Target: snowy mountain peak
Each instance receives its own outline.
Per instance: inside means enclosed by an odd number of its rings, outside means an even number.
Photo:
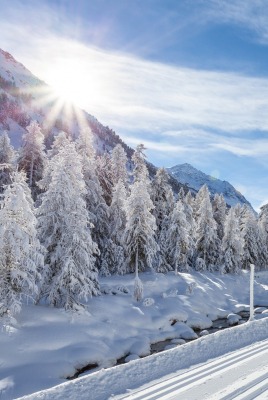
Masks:
[[[184,184],[188,186],[191,191],[196,192],[205,184],[207,185],[210,192],[213,197],[217,193],[222,193],[224,197],[226,202],[229,206],[233,206],[238,203],[242,204],[246,204],[251,207],[252,207],[242,194],[238,191],[227,181],[223,181],[212,176],[208,175],[197,169],[188,163],[184,163],[173,167],[168,169],[168,172],[179,182]]]
[[[9,53],[1,49],[0,50],[0,54],[6,58],[8,60],[13,62],[17,62],[16,61],[13,56]]]
[[[13,83],[17,88],[23,88],[29,86],[36,86],[44,83],[39,79],[32,74],[24,65],[19,62],[9,53],[1,49],[0,50],[0,76],[6,80]]]

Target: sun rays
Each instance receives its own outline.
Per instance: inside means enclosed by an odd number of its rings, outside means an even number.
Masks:
[[[72,102],[63,97],[58,95],[56,91],[51,87],[45,84],[41,84],[33,88],[28,88],[24,91],[32,97],[32,104],[37,113],[43,117],[41,123],[44,130],[45,134],[49,134],[54,131],[54,132],[64,130],[69,136],[73,136],[89,125],[84,111],[82,110]]]

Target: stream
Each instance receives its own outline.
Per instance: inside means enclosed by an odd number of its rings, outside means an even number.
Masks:
[[[240,320],[231,324],[227,319],[228,318],[223,318],[213,321],[213,325],[211,327],[204,330],[196,329],[192,328],[197,335],[197,338],[214,333],[220,330],[231,328],[234,326],[242,324],[247,322],[250,314],[249,311],[242,311],[237,313],[241,318]],[[180,345],[184,344],[197,339],[190,339],[192,340],[178,338],[168,339],[151,344],[150,355],[176,347]],[[98,370],[102,367],[95,363],[90,363],[76,370],[75,374],[66,377],[66,379],[70,380],[78,378],[82,374],[89,371],[94,372]],[[130,356],[130,352],[118,359],[114,366],[120,365],[129,362],[128,357]]]

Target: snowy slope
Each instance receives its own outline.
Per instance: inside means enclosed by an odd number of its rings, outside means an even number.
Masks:
[[[12,55],[4,50],[0,49],[0,76],[9,81],[13,82],[18,88],[28,88],[29,86],[33,87],[34,86],[43,85],[44,83],[36,77],[20,63],[14,59]]]
[[[267,338],[268,309],[267,286],[255,283],[255,304],[267,308],[255,318],[262,319],[251,336],[247,337],[244,329],[237,331],[230,327],[229,331],[236,332],[232,341],[223,335],[211,333],[208,341],[198,339],[180,347],[185,341],[199,337],[201,329],[209,329],[213,321],[233,313],[238,317],[237,313],[249,308],[249,273],[245,271],[239,276],[206,273],[180,274],[176,276],[172,273],[164,274],[140,273],[144,286],[144,300],[139,303],[133,300],[133,275],[107,277],[100,280],[102,292],[106,294],[91,299],[88,304],[88,312],[77,314],[68,313],[63,310],[45,306],[24,305],[14,324],[0,326],[0,387],[1,399],[9,400],[57,385],[67,381],[67,376],[73,376],[77,370],[94,363],[98,365],[91,373],[89,379],[90,384],[102,387],[103,399],[108,399],[107,393],[120,393],[119,389],[127,389],[122,383],[126,384],[125,374],[132,374],[132,388],[159,377],[164,373],[170,373],[216,356],[253,342]],[[160,341],[165,348],[175,347],[175,353],[163,352],[157,356],[151,355],[153,346]],[[127,357],[126,361],[137,360],[136,362],[130,362],[120,369],[108,369],[106,373],[102,368],[113,367],[121,357]],[[268,274],[265,272],[260,274],[260,281],[268,284]],[[68,390],[75,390],[77,383],[73,380]],[[83,398],[75,396],[72,391],[69,398]],[[98,398],[91,395],[94,400]],[[168,343],[162,342],[169,339]],[[265,326],[265,337],[263,332]]]
[[[218,179],[208,175],[199,170],[198,170],[188,163],[184,163],[170,168],[169,167],[168,172],[178,181],[186,185],[195,192],[199,190],[205,183],[213,197],[217,193],[221,194],[222,193],[224,197],[226,202],[229,206],[233,206],[238,203],[242,205],[246,204],[251,207],[250,203],[246,200],[244,196],[233,187],[229,182]]]

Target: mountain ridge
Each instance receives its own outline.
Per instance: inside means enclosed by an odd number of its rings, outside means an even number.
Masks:
[[[223,195],[228,206],[233,206],[238,203],[242,205],[245,204],[252,208],[252,207],[248,200],[232,185],[228,181],[219,179],[211,176],[199,170],[188,163],[182,163],[167,169],[170,174],[176,179],[180,182],[188,186],[191,191],[195,193],[205,184],[207,185],[210,193],[213,197],[217,193]]]

